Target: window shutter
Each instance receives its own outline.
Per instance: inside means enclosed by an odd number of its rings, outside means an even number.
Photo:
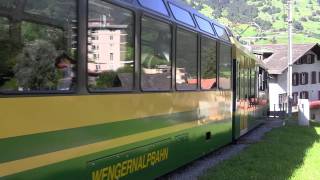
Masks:
[[[316,82],[316,71],[312,71],[312,75],[311,79],[312,77],[311,82],[312,84],[316,84],[317,80]]]
[[[305,93],[305,98],[308,99],[309,99],[309,92],[307,90]]]
[[[305,74],[305,80],[306,78],[305,84],[308,84],[309,83],[308,79],[309,81],[308,75],[310,74],[306,73]]]

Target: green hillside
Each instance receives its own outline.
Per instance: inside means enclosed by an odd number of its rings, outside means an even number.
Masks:
[[[188,3],[200,11],[200,12],[209,17],[217,20],[221,23],[230,27],[236,36],[241,36],[240,40],[249,43],[255,44],[286,43],[287,41],[287,34],[286,30],[287,26],[286,20],[287,16],[287,9],[286,0],[184,0]],[[294,17],[294,28],[293,32],[294,34],[293,39],[294,43],[305,43],[320,42],[320,0],[295,0],[293,11]]]

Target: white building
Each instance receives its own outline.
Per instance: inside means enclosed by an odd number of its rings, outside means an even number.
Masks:
[[[99,20],[90,20],[88,27],[88,69],[89,73],[94,73],[98,74],[107,71],[116,71],[127,63],[133,63],[131,62],[125,61],[126,51],[127,53],[126,44],[127,44],[126,39],[127,34],[125,33],[128,25],[112,25],[102,19],[106,18],[102,18]]]
[[[293,108],[293,112],[297,112],[297,103],[299,98],[305,99],[309,99],[311,106],[311,118],[320,121],[320,48],[319,44],[295,44],[293,47],[293,80],[292,84]],[[269,93],[270,111],[286,111],[288,106],[287,93],[287,56],[287,45],[262,45],[260,46],[253,46],[253,51],[267,66],[271,78],[269,82]]]

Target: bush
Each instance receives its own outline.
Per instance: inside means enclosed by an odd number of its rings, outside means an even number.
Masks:
[[[260,18],[256,18],[255,21],[263,30],[267,30],[271,28],[272,27],[272,23],[268,21],[264,20]]]
[[[302,17],[301,16],[300,21],[305,22],[307,22],[308,21],[306,17]]]
[[[304,29],[303,25],[299,22],[298,21],[294,21],[293,26],[296,30],[301,31]]]

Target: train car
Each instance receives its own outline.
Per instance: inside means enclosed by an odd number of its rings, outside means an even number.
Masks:
[[[54,179],[77,179],[107,180],[118,179],[152,179],[171,171],[218,148],[230,143],[244,133],[243,129],[235,130],[246,126],[234,125],[238,121],[244,123],[233,116],[234,112],[240,110],[240,106],[233,107],[234,91],[232,80],[232,62],[240,62],[239,67],[254,69],[254,61],[237,59],[233,52],[239,52],[229,36],[224,26],[207,18],[194,10],[175,0],[42,0],[0,1],[0,107],[1,111],[0,128],[0,179]],[[240,80],[242,87],[248,89],[249,82]],[[237,100],[250,101],[249,95],[241,99],[239,94]],[[241,111],[252,112],[247,107]],[[254,101],[259,98],[255,95]]]
[[[233,47],[232,53],[233,65],[233,103],[234,139],[238,138],[259,125],[268,117],[269,108],[268,107],[268,76],[267,69],[264,63],[248,51],[249,50],[239,43],[232,34],[230,30],[227,27],[227,31],[231,40]]]

